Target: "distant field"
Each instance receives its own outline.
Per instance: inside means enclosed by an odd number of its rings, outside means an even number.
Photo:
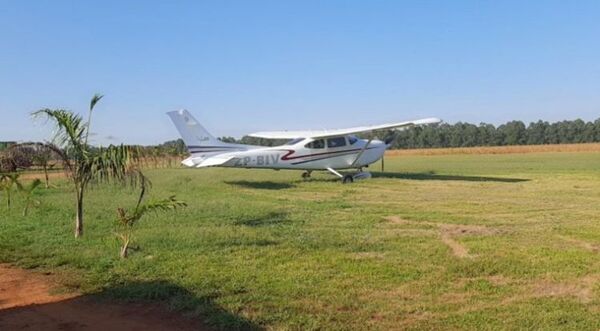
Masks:
[[[386,155],[437,155],[460,154],[497,154],[530,153],[561,152],[600,152],[600,143],[582,143],[580,144],[564,144],[542,145],[505,146],[464,147],[462,148],[440,148],[418,149],[412,149],[390,150],[386,152]]]
[[[174,215],[153,216],[141,221],[135,240],[139,247],[126,262],[118,259],[118,245],[112,233],[116,207],[133,205],[135,198],[129,190],[112,187],[100,187],[89,192],[86,209],[86,235],[80,240],[72,239],[73,197],[66,182],[54,178],[55,188],[40,191],[41,206],[32,210],[29,218],[20,217],[18,199],[10,212],[0,204],[0,261],[59,274],[65,287],[120,300],[149,300],[166,302],[170,307],[198,316],[219,329],[263,328],[277,330],[503,329],[598,330],[600,323],[600,153],[572,150],[563,153],[415,155],[386,156],[386,173],[374,172],[374,178],[344,186],[325,173],[316,175],[312,181],[301,182],[299,172],[287,171],[226,169],[160,169],[147,171],[153,182],[152,198],[175,194],[190,206]]]

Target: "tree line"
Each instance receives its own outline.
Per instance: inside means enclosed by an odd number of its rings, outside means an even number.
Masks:
[[[532,122],[527,125],[521,121],[511,121],[498,126],[482,122],[478,125],[462,122],[451,124],[446,123],[410,128],[400,131],[380,131],[359,135],[363,138],[375,138],[384,140],[395,135],[392,149],[463,147],[523,145],[564,144],[600,142],[600,119],[593,121],[586,122],[580,119],[570,121],[566,120],[552,123],[545,121]],[[36,166],[45,171],[53,167],[58,159],[54,153],[33,143],[16,145],[14,143],[0,145],[0,172],[11,172]],[[179,160],[187,155],[186,146],[182,139],[174,139],[155,146],[131,146],[131,150],[142,167],[147,168],[171,167],[179,164]],[[222,142],[267,146],[275,146],[285,144],[287,140],[278,140],[258,138],[245,136],[240,139],[228,136],[219,138]],[[89,146],[90,151],[95,152],[99,147]]]
[[[54,167],[61,163],[58,155],[53,151],[45,147],[43,142],[26,142],[22,143],[0,144],[0,173],[11,173],[24,170],[43,170],[47,177],[47,171],[58,168]],[[175,166],[179,164],[180,159],[187,155],[187,151],[183,140],[179,139],[170,141],[157,145],[144,146],[140,145],[128,145],[128,149],[138,166],[144,168],[162,168]],[[91,153],[96,153],[102,150],[102,147],[89,145],[87,147]]]
[[[417,148],[436,148],[459,147],[492,146],[522,145],[565,144],[600,142],[600,119],[592,122],[586,122],[580,119],[550,123],[546,121],[531,122],[527,125],[521,121],[511,121],[497,126],[483,122],[478,125],[461,122],[453,124],[446,123],[417,127],[413,127],[400,131],[378,131],[368,134],[359,135],[363,138],[370,138],[385,139],[396,135],[392,148],[396,149]],[[272,140],[245,136],[239,140],[232,137],[224,137],[218,138],[225,142],[240,143],[267,146],[275,146],[286,142],[279,140]]]

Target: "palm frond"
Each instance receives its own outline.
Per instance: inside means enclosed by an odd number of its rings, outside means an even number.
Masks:
[[[29,185],[25,186],[20,182],[17,183],[17,187],[21,190],[29,194],[31,194],[36,188],[42,184],[42,182],[41,180],[36,178],[36,179],[29,183]]]
[[[19,186],[20,184],[18,177],[21,175],[14,173],[11,173],[7,174],[0,174],[0,189],[4,190],[6,202],[7,207],[10,208],[11,202],[11,193],[13,185],[15,185]]]
[[[92,111],[97,103],[105,96],[100,94],[95,94],[92,98],[90,102],[90,106],[89,110]]]
[[[168,198],[160,200],[152,201],[144,204],[140,207],[136,213],[142,215],[148,212],[159,211],[166,211],[187,206],[187,204],[183,201],[179,200],[178,201],[174,195]]]
[[[53,140],[55,144],[64,148],[69,152],[73,153],[75,158],[80,158],[86,151],[83,140],[86,132],[86,127],[80,115],[74,113],[66,110],[60,109],[55,110],[46,108],[36,111],[32,115],[36,117],[45,115],[50,120],[54,121],[57,129]]]
[[[86,174],[88,181],[110,183],[116,183],[127,184],[131,186],[150,185],[149,181],[133,164],[129,146],[123,145],[111,145],[105,148],[100,148],[97,153],[90,157],[87,162],[83,163],[80,173]]]
[[[185,202],[176,199],[175,196],[170,196],[169,198],[160,200],[153,201],[139,205],[136,208],[131,214],[126,209],[122,208],[117,208],[117,219],[119,224],[127,229],[132,228],[135,224],[138,221],[145,215],[150,212],[154,212],[167,211],[173,210],[187,206]]]
[[[87,145],[90,131],[91,124],[92,112],[95,106],[104,96],[99,94],[95,94],[92,98],[90,102],[90,106],[88,116],[88,120],[86,124],[86,128],[87,128],[84,141],[85,145]]]
[[[0,180],[1,180],[8,184],[12,187],[12,185],[17,185],[19,184],[19,180],[18,179],[20,176],[20,174],[16,173],[7,173],[3,174],[0,174]]]

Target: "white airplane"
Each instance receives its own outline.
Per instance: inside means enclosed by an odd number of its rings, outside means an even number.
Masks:
[[[281,131],[259,132],[248,135],[252,137],[271,139],[290,139],[285,145],[271,147],[226,143],[215,138],[186,110],[167,112],[172,120],[186,145],[191,156],[181,162],[186,166],[198,168],[209,167],[231,167],[250,168],[289,169],[305,170],[301,177],[306,178],[310,177],[312,170],[326,170],[340,178],[343,183],[349,183],[357,179],[369,178],[370,174],[362,169],[382,158],[386,149],[393,143],[394,137],[382,141],[374,139],[359,139],[354,134],[386,129],[400,129],[417,125],[431,124],[441,122],[436,118],[430,118],[411,121],[343,129],[308,131]],[[338,171],[345,169],[358,169],[355,173],[343,175]]]

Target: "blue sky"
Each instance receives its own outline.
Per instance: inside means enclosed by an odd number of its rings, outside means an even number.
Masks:
[[[590,120],[600,117],[600,1],[588,1],[210,1],[13,1],[0,2],[0,140],[41,140],[49,137],[49,127],[42,121],[32,122],[29,112],[45,107],[60,107],[85,112],[91,96],[97,92],[106,95],[97,108],[93,124],[96,144],[121,142],[149,144],[179,137],[164,112],[185,107],[192,112],[214,135],[238,135],[261,130],[334,128],[435,116],[452,123],[457,121],[501,123],[516,118],[527,122],[539,119],[552,121],[579,118]]]

